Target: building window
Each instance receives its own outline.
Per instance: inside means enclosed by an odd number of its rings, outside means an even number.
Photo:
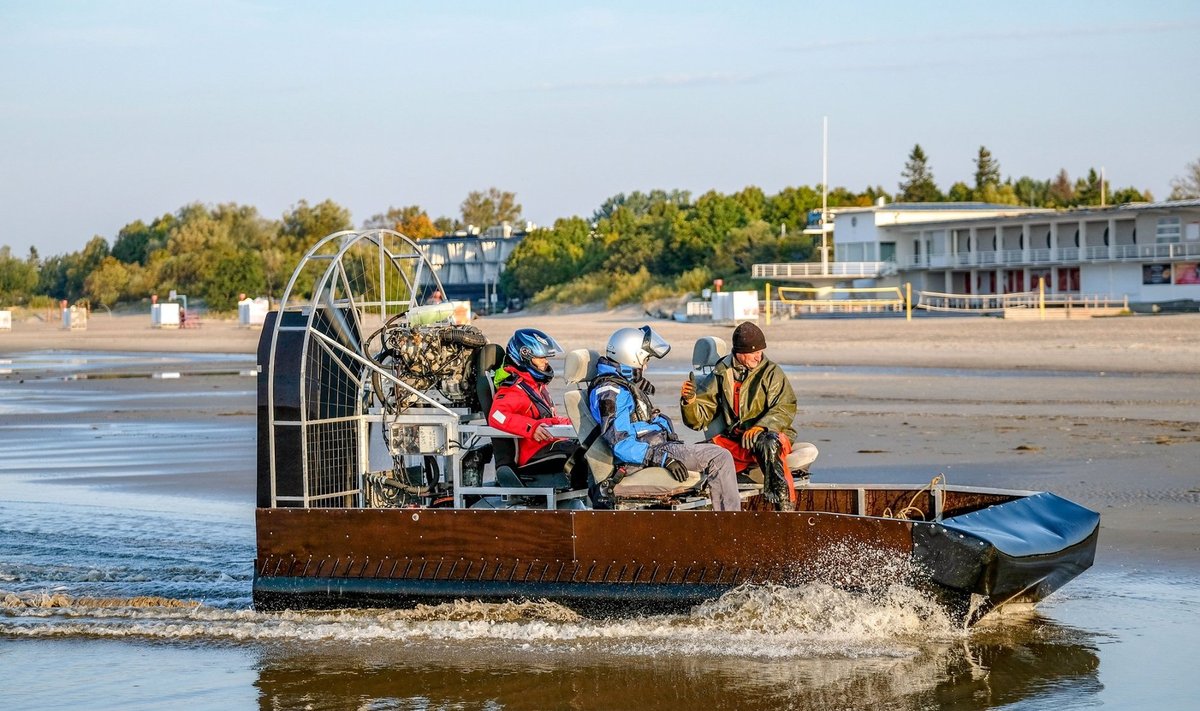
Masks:
[[[1061,293],[1076,292],[1080,292],[1080,269],[1077,267],[1060,267],[1057,272],[1057,292]]]
[[[1173,217],[1162,217],[1157,220],[1156,235],[1156,242],[1161,244],[1164,243],[1178,243],[1181,238],[1181,218],[1177,216]]]
[[[896,246],[894,242],[882,242],[879,244],[880,254],[880,261],[887,262],[896,262]]]

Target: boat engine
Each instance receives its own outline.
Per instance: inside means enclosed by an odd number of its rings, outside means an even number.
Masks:
[[[379,330],[367,341],[373,360],[414,390],[407,390],[375,373],[371,374],[374,395],[386,412],[393,414],[419,403],[421,399],[416,392],[438,392],[448,405],[478,410],[480,406],[475,388],[474,352],[488,342],[484,334],[475,326],[446,324],[414,326],[388,324]]]

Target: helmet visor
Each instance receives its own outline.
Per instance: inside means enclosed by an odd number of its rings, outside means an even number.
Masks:
[[[537,345],[534,349],[534,357],[550,358],[554,358],[566,352],[554,338],[544,333],[540,333],[537,341]]]
[[[671,346],[663,337],[656,332],[648,325],[645,325],[640,328],[643,334],[643,338],[642,349],[651,356],[657,358],[663,358],[670,352]]]

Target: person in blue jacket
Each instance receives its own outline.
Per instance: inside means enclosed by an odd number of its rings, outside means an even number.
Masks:
[[[690,470],[701,473],[701,488],[707,488],[715,511],[735,511],[741,508],[733,459],[726,449],[710,443],[686,444],[679,439],[669,418],[654,406],[650,398],[655,389],[644,377],[644,370],[650,358],[663,358],[670,350],[670,345],[648,325],[637,328],[623,328],[613,333],[597,366],[597,375],[591,384],[588,395],[589,408],[617,462],[632,468],[659,466],[666,468],[676,481],[686,481]]]

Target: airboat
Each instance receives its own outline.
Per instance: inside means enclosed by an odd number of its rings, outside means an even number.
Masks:
[[[1100,515],[1052,493],[929,484],[899,485],[807,483],[799,487],[795,512],[773,511],[761,498],[761,474],[744,476],[742,511],[712,512],[697,475],[678,483],[659,468],[620,472],[581,403],[595,368],[595,351],[575,350],[566,356],[564,406],[586,451],[587,483],[574,471],[521,478],[512,470],[513,440],[486,424],[494,370],[502,365],[503,351],[470,322],[469,302],[422,303],[424,294],[446,291],[417,244],[393,230],[335,232],[307,251],[287,285],[280,309],[267,314],[258,350],[258,461],[254,605],[261,610],[399,607],[456,600],[551,600],[585,612],[679,611],[744,585],[792,585],[833,576],[852,587],[857,576],[893,562],[938,598],[953,617],[968,625],[1005,604],[1038,602],[1092,565]],[[613,497],[600,509],[589,495],[606,481]]]

